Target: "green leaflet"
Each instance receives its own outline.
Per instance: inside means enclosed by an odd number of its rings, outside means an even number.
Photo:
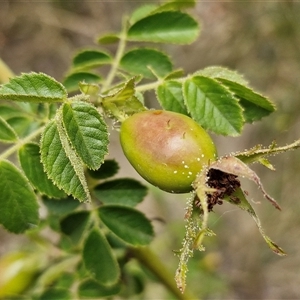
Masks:
[[[14,129],[0,116],[0,141],[8,143],[13,143],[13,142],[17,141],[18,137]]]
[[[182,87],[182,83],[179,82],[174,80],[168,80],[170,81],[165,81],[160,85],[158,87],[156,92],[158,100],[162,107],[166,110],[173,111],[187,115],[188,115],[187,109],[185,105],[183,96]]]
[[[216,79],[223,85],[229,89],[239,101],[239,103],[243,109],[243,114],[246,122],[252,123],[253,122],[259,120],[263,117],[266,116],[275,111],[275,105],[265,97],[255,92],[248,87],[248,82],[244,79],[242,75],[232,70],[227,69],[227,68],[212,66],[196,72],[196,74]]]
[[[108,152],[108,142],[109,144],[107,126],[102,117],[96,108],[88,103],[76,101],[77,102],[72,102],[64,103],[62,110],[62,117],[65,129],[69,139],[77,154],[88,167],[89,168],[95,170],[99,168],[103,162],[105,156]]]
[[[69,195],[71,195],[81,201],[90,201],[90,195],[84,175],[84,169],[81,161],[70,145],[66,134],[59,120],[52,120],[46,126],[41,139],[41,160],[44,166],[44,168],[48,176],[57,186],[65,191]]]
[[[14,233],[21,233],[32,227],[36,226],[39,222],[38,205],[35,195],[29,183],[22,173],[11,163],[3,159],[0,163],[0,207],[1,205],[0,223],[8,230]]]
[[[189,15],[185,13],[178,11],[165,11],[153,14],[152,14],[143,18],[139,20],[130,27],[128,31],[128,39],[133,41],[156,42],[163,43],[186,44],[193,43],[191,42],[195,41],[199,33],[199,26],[197,22]]]
[[[245,121],[249,123],[259,120],[264,117],[275,111],[275,105],[271,102],[265,97],[255,92],[251,89],[247,87],[236,82],[233,82],[226,79],[218,79],[221,83],[225,85],[239,100],[240,105],[243,107],[244,111],[243,113],[245,118]]]
[[[106,179],[113,176],[117,173],[119,169],[119,165],[117,161],[112,159],[108,159],[104,161],[104,162],[98,170],[88,170],[89,176],[90,174],[93,178],[100,179]]]
[[[120,271],[119,266],[106,239],[99,230],[94,229],[90,233],[85,242],[83,252],[83,259],[85,267],[89,272],[92,277],[99,283],[103,285],[111,285],[116,284],[118,280],[120,275]]]
[[[146,48],[140,48],[134,49],[129,51],[125,53],[120,62],[121,68],[134,75],[141,75],[146,78],[155,79],[156,76],[163,77],[172,71],[172,64],[168,56],[162,52],[154,49]]]
[[[72,295],[69,289],[57,288],[49,287],[51,288],[46,289],[39,297],[38,299],[41,300],[57,299],[72,300]]]
[[[94,68],[100,66],[104,64],[107,64],[111,62],[111,58],[110,55],[105,52],[97,50],[91,49],[86,49],[82,50],[74,56],[73,61],[73,66],[76,70],[83,69],[87,69]]]
[[[236,136],[240,134],[244,123],[241,106],[238,104],[238,100],[225,88],[215,80],[207,77],[197,75],[185,80],[183,87],[183,94],[188,111],[192,118],[206,129],[214,132],[218,134]]]
[[[78,288],[78,293],[80,297],[80,299],[97,299],[114,295],[119,293],[121,289],[121,285],[119,284],[109,285],[105,285],[97,282],[97,281],[90,279],[88,279],[82,282],[81,282]]]
[[[22,146],[19,150],[19,158],[21,166],[23,170],[27,177],[36,189],[41,193],[49,197],[58,198],[62,198],[66,196],[66,194],[56,186],[53,183],[47,176],[44,171],[43,166],[40,159],[40,148],[37,144],[31,143],[27,143]]]
[[[142,202],[147,193],[147,188],[138,181],[133,179],[125,178],[118,179],[107,181],[96,186],[94,190],[95,195],[102,203],[107,204],[113,204],[125,206],[129,206],[133,207],[137,205],[138,203]]]
[[[60,225],[61,231],[68,236],[69,236],[73,243],[76,244],[79,242],[82,237],[84,232],[85,232],[89,219],[90,215],[90,213],[86,211],[78,211],[80,212],[75,212],[68,215],[64,218],[61,220]]]
[[[99,208],[99,215],[102,221],[113,233],[124,241],[132,245],[138,246],[139,245],[146,245],[150,243],[154,235],[153,228],[149,220],[140,212],[132,208],[123,206],[113,205],[107,205]]]
[[[63,82],[64,86],[66,87],[69,92],[77,91],[79,88],[79,83],[82,82],[95,84],[100,82],[102,78],[98,75],[90,72],[75,72],[77,73],[72,73],[66,76]]]
[[[63,102],[67,97],[67,92],[63,85],[57,81],[53,78],[45,74],[41,73],[33,73],[24,74],[10,79],[9,83],[5,84],[0,87],[0,99],[10,100],[14,101],[31,102]]]

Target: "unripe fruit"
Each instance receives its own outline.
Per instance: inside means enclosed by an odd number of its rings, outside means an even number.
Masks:
[[[192,190],[192,184],[199,172],[211,162],[216,160],[216,150],[213,142],[210,137],[203,128],[190,118],[184,115],[174,112],[158,110],[149,110],[134,114],[124,121],[121,126],[120,133],[121,144],[125,155],[131,164],[142,177],[152,184],[167,192],[178,193],[185,193]]]

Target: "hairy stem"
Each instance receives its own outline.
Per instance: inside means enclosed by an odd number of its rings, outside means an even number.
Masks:
[[[135,248],[131,248],[130,251],[139,261],[141,263],[145,266],[152,272],[156,275],[163,285],[170,291],[180,300],[183,300],[200,299],[187,290],[183,294],[177,287],[174,279],[174,275],[169,272],[167,267],[164,264],[157,256],[149,247],[137,247]]]

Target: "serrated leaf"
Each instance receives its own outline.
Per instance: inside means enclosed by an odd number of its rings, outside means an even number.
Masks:
[[[126,178],[114,179],[116,180],[107,181],[96,186],[94,192],[96,196],[102,203],[107,204],[116,204],[124,206],[131,206],[131,207],[135,206],[143,200],[147,193],[147,188],[138,181],[133,179]]]
[[[5,84],[0,87],[0,99],[13,100],[11,101],[38,102],[63,102],[67,97],[67,92],[63,85],[57,81],[53,78],[45,74],[41,73],[33,73],[24,74],[10,79],[9,83]]]
[[[66,194],[56,186],[53,183],[47,176],[43,168],[40,158],[40,149],[39,145],[32,143],[27,143],[22,146],[19,150],[19,160],[22,168],[27,177],[35,188],[42,194],[46,195],[49,197],[58,198],[62,198],[66,196]]]
[[[138,99],[135,95],[135,78],[132,78],[124,84],[122,88],[117,91],[113,93],[108,95],[102,96],[102,105],[105,112],[109,115],[116,118],[118,120],[122,121],[131,115],[137,112],[147,110],[144,106]]]
[[[24,176],[13,164],[3,159],[0,163],[0,208],[1,206],[0,222],[6,229],[14,233],[21,233],[32,227],[37,225],[39,221],[38,206],[36,196],[33,191],[27,180]]]
[[[12,127],[0,116],[0,141],[8,143],[12,143],[16,141],[17,141],[18,137],[16,133]]]
[[[78,243],[79,242],[83,234],[86,229],[89,219],[90,215],[90,213],[86,211],[78,211],[80,212],[75,212],[71,214],[70,214],[63,219],[61,220],[60,225],[61,231],[68,236],[69,236],[74,244]]]
[[[189,15],[185,13],[178,11],[164,11],[159,13],[153,14],[144,18],[139,20],[130,27],[128,31],[128,39],[132,41],[156,42],[163,43],[186,44],[193,43],[191,42],[195,41],[199,33],[199,26],[197,22]]]
[[[162,52],[154,49],[146,48],[140,48],[134,49],[129,51],[125,53],[120,62],[121,68],[133,75],[141,75],[146,78],[155,79],[157,75],[159,77],[163,77],[172,71],[172,64],[168,56]]]
[[[89,191],[85,180],[83,167],[81,162],[74,151],[68,143],[67,137],[59,121],[52,120],[46,126],[41,139],[41,160],[44,166],[44,169],[49,177],[57,186],[65,191],[69,195],[71,195],[81,201],[90,201]]]
[[[173,81],[169,80],[171,81],[164,81],[162,84],[158,86],[157,91],[157,97],[160,104],[165,110],[174,111],[183,114],[188,115],[188,114],[184,101],[182,90],[182,83],[181,83],[177,81]]]
[[[228,198],[223,199],[237,206],[241,209],[247,211],[252,217],[256,223],[257,226],[262,236],[266,242],[273,252],[280,256],[285,256],[286,254],[283,250],[270,239],[265,233],[261,225],[261,223],[254,210],[247,199],[246,198],[241,188],[239,188]]]
[[[85,267],[89,272],[92,277],[99,283],[103,285],[111,285],[115,284],[118,280],[120,275],[120,270],[116,259],[113,255],[112,250],[109,245],[107,241],[100,231],[96,230],[92,230],[89,235],[84,245],[83,254],[83,259]]]
[[[77,73],[73,73],[66,76],[63,82],[64,85],[70,93],[72,91],[77,91],[79,88],[79,83],[82,82],[89,83],[93,84],[98,83],[103,79],[98,75],[90,72],[75,72]]]
[[[106,179],[113,176],[117,173],[119,169],[119,165],[115,160],[111,159],[108,159],[104,161],[104,162],[100,167],[98,170],[88,170],[88,174],[92,177],[98,179]]]
[[[73,61],[73,67],[76,69],[87,69],[94,68],[100,66],[104,64],[107,64],[111,62],[111,56],[107,53],[102,51],[90,49],[84,49],[86,50],[82,50],[74,56]]]
[[[242,85],[247,86],[248,82],[245,80],[243,76],[235,71],[219,66],[212,66],[205,68],[202,70],[197,71],[195,74],[196,75],[218,79],[225,79],[234,82],[239,83]]]
[[[109,286],[101,284],[92,279],[88,279],[82,282],[81,282],[78,288],[78,294],[81,300],[82,299],[97,299],[110,296],[115,295],[119,293],[121,289],[121,285],[117,284]]]
[[[218,134],[236,136],[240,134],[244,123],[241,106],[238,104],[238,100],[225,88],[220,85],[216,80],[206,77],[196,75],[186,80],[183,86],[183,94],[188,111],[192,118],[206,129],[214,132]]]
[[[150,243],[154,236],[153,228],[149,220],[140,212],[132,208],[128,207],[124,207],[116,205],[107,205],[99,208],[99,216],[102,221],[114,234],[127,243],[137,246],[140,245],[146,245]]]
[[[109,145],[107,126],[99,112],[93,105],[83,102],[74,102],[63,103],[62,111],[62,116],[65,129],[69,139],[72,145],[75,149],[78,155],[87,166],[89,168],[94,170],[99,168],[103,162],[105,156],[108,152],[108,143]]]
[[[231,81],[226,79],[222,79],[218,78],[218,80],[228,88],[239,100],[240,105],[242,106],[244,110],[243,114],[246,122],[251,123],[255,121],[259,120],[264,117],[275,111],[275,105],[265,97],[255,92],[251,89],[247,87],[236,82]]]

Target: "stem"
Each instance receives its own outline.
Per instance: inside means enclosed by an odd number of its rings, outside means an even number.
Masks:
[[[9,78],[11,78],[15,76],[11,69],[7,66],[1,58],[0,59],[0,83],[5,83],[9,81]]]
[[[164,79],[160,80],[150,83],[141,85],[136,87],[136,91],[142,92],[157,88],[161,83],[166,82],[163,80]],[[184,77],[175,79],[178,83],[179,82],[183,83],[187,78],[188,77]]]
[[[120,40],[116,54],[112,66],[102,87],[102,92],[108,89],[112,83],[115,76],[116,75],[119,64],[125,50],[126,45],[127,33],[127,19],[124,19],[123,24],[122,30],[120,36]]]
[[[138,247],[130,249],[131,253],[144,265],[157,276],[165,287],[170,291],[180,300],[200,299],[197,297],[187,290],[182,294],[177,287],[173,275],[169,272],[167,268],[164,264],[150,248],[146,247]]]
[[[8,157],[14,153],[16,151],[24,144],[32,140],[37,136],[42,133],[43,129],[44,131],[44,126],[41,127],[24,138],[19,140],[15,145],[9,148],[0,155],[0,160]]]

